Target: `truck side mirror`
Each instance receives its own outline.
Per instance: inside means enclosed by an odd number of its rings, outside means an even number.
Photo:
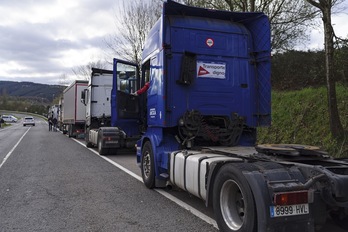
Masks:
[[[85,98],[86,96],[86,90],[82,90],[84,91],[81,91],[81,101],[85,106],[86,104]]]

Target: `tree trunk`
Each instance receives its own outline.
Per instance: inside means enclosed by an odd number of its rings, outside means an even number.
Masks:
[[[255,0],[250,0],[250,12],[255,12]]]
[[[324,37],[325,45],[325,49],[326,59],[325,57],[326,65],[326,79],[327,83],[328,103],[329,118],[330,128],[332,135],[336,138],[343,134],[343,129],[340,118],[337,105],[336,88],[336,81],[333,74],[334,62],[333,58],[334,50],[334,44],[333,40],[334,32],[331,23],[331,6],[325,5],[327,6],[322,8],[324,29],[325,39]]]

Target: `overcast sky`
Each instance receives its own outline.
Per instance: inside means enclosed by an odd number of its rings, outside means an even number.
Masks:
[[[49,84],[60,84],[64,81],[68,82],[76,77],[72,73],[72,68],[100,60],[107,59],[111,61],[113,57],[105,57],[105,44],[104,39],[109,35],[116,33],[115,18],[117,6],[122,4],[122,0],[0,0],[0,80],[21,81]],[[340,14],[340,17],[336,16],[333,17],[334,28],[337,35],[346,37],[348,33],[348,15]],[[313,33],[308,49],[323,48],[322,31]],[[61,79],[63,74],[68,75],[68,80]]]
[[[49,84],[60,84],[62,74],[72,75],[72,69],[74,66],[87,65],[89,62],[104,58],[105,46],[104,38],[110,34],[114,34],[116,30],[115,21],[115,6],[123,0],[4,0],[0,0],[0,80],[22,81],[26,81]]]

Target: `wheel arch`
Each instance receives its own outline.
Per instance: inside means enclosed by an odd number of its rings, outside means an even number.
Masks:
[[[140,165],[142,156],[142,152],[144,144],[148,141],[150,141],[152,148],[153,153],[156,154],[157,150],[157,147],[160,143],[162,138],[161,134],[159,135],[152,133],[145,133],[140,139],[137,143],[137,151],[136,153],[137,157],[137,161],[138,165]]]
[[[142,156],[142,154],[143,148],[146,142],[150,142],[150,143],[152,150],[154,158],[155,172],[155,177],[156,177],[158,173],[157,162],[157,158],[156,156],[158,143],[158,139],[156,135],[152,135],[154,136],[144,136],[141,140],[141,142],[140,147],[141,147],[139,155],[139,162],[141,162]]]
[[[163,143],[164,137],[162,128],[152,128],[147,131],[137,143],[137,162],[139,167],[141,167],[143,148],[146,142],[150,142],[151,144],[153,154],[154,158],[154,163],[155,183],[156,187],[167,187],[167,182],[169,178],[169,156],[168,151],[171,151],[173,147],[170,139],[168,138],[164,139],[168,142]]]

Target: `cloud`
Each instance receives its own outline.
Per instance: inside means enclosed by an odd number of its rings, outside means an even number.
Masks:
[[[114,6],[120,4],[121,0],[116,1],[108,0],[101,0],[97,1],[87,0],[56,0],[52,1],[40,0],[22,0],[20,1],[2,1],[0,8],[0,80],[25,81],[29,81],[41,83],[57,84],[61,75],[66,74],[71,79],[71,71],[73,67],[84,65],[97,59],[102,59],[104,52],[104,38],[108,35],[114,33]]]
[[[67,80],[73,80],[72,68],[105,59],[111,61],[113,57],[105,57],[105,46],[104,39],[110,35],[115,35],[116,31],[115,21],[118,10],[123,4],[123,0],[41,0],[0,0],[0,80],[23,81],[28,81],[40,83],[59,84],[62,80],[62,75]],[[348,15],[343,13],[333,16],[334,29],[337,35],[347,37],[348,31],[347,25]],[[323,49],[323,33],[321,27],[317,30],[313,30],[310,43],[303,49]]]

